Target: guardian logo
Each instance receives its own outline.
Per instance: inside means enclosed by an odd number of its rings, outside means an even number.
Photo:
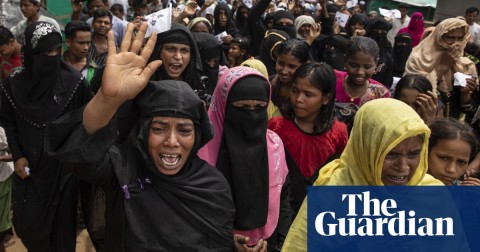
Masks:
[[[337,252],[368,251],[380,252],[385,251],[446,251],[480,251],[478,236],[480,232],[480,187],[475,188],[436,186],[377,186],[373,187],[361,186],[313,186],[308,189],[307,206],[307,251],[333,251]]]
[[[329,211],[323,212],[317,215],[315,219],[315,226],[316,230],[320,235],[327,236],[333,236],[338,234],[341,236],[383,236],[386,232],[393,236],[403,236],[407,235],[412,236],[435,236],[454,235],[453,230],[454,223],[452,218],[448,217],[442,218],[415,218],[416,214],[414,210],[410,210],[407,215],[406,210],[397,211],[397,202],[393,199],[386,199],[382,201],[370,198],[370,191],[366,191],[361,194],[342,194],[342,202],[346,201],[348,209],[347,218],[336,218],[335,212]],[[360,204],[363,209],[362,213],[357,213],[356,208],[356,204]]]

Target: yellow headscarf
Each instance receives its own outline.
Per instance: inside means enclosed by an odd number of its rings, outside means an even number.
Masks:
[[[412,178],[406,185],[443,185],[427,173],[428,165],[428,141],[430,134],[430,130],[416,112],[408,105],[398,100],[389,98],[374,99],[366,103],[358,110],[347,146],[339,159],[333,161],[321,168],[319,177],[313,185],[336,185],[340,186],[357,185],[363,185],[378,186],[382,185],[381,176],[384,158],[394,147],[407,138],[419,135],[423,136],[423,141],[420,162]],[[290,229],[281,251],[306,251],[307,241],[307,204],[305,199]]]

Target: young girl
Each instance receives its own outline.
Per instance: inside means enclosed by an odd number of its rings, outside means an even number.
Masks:
[[[361,106],[365,103],[371,100],[381,98],[386,98],[390,97],[390,92],[385,86],[370,77],[375,73],[379,58],[379,48],[376,42],[372,39],[367,37],[358,36],[352,38],[345,50],[345,72],[335,70],[336,80],[336,93],[337,107],[335,111],[337,117],[340,121],[345,122],[350,129],[353,124],[353,117],[357,109],[357,106]]]
[[[341,102],[350,102],[360,106],[366,102],[373,99],[390,97],[390,92],[384,85],[370,78],[375,72],[379,57],[379,49],[375,41],[369,37],[353,37],[345,50],[345,68],[346,72],[339,71],[335,71],[336,79],[336,99]]]
[[[309,61],[310,57],[310,47],[305,43],[298,40],[286,40],[277,46],[276,51],[276,66],[275,64],[276,75],[271,79],[272,89],[272,95],[271,99],[273,104],[278,108],[272,116],[280,116],[284,111],[288,102],[290,92],[292,85],[294,73],[301,65]]]
[[[430,82],[426,77],[419,75],[411,74],[407,74],[399,80],[395,88],[394,98],[403,101],[411,107],[417,112],[427,125],[429,125],[437,119],[443,118],[443,106],[439,106],[438,102],[438,98],[436,94],[432,92],[432,86]]]
[[[446,185],[471,185],[480,186],[480,181],[476,170],[467,172],[468,163],[473,160],[477,153],[477,140],[471,127],[454,119],[449,118],[436,121],[430,125],[431,133],[429,141],[429,153],[428,157],[429,173],[437,179],[441,180]]]
[[[337,121],[333,118],[335,90],[335,77],[332,68],[324,63],[305,63],[295,72],[293,84],[289,98],[290,104],[284,116],[272,118],[269,122],[268,127],[279,135],[283,142],[286,149],[287,163],[292,184],[292,205],[294,212],[298,210],[306,194],[307,181],[313,182],[318,175],[318,171],[327,161],[331,160],[342,152],[348,139],[346,125]]]

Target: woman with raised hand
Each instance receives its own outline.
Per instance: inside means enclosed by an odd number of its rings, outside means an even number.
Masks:
[[[133,24],[129,24],[119,54],[114,49],[113,32],[108,33],[109,52],[101,86],[95,97],[83,109],[67,115],[53,123],[47,128],[46,145],[49,154],[62,161],[80,178],[104,188],[106,195],[106,230],[105,251],[231,251],[233,246],[232,228],[234,208],[227,182],[221,174],[196,156],[196,151],[212,138],[212,129],[203,103],[189,86],[182,81],[166,80],[147,83],[151,76],[162,63],[159,59],[146,65],[155,44],[156,34],[151,36],[143,49],[141,49],[147,25],[143,23],[133,40]],[[140,111],[138,122],[140,128],[137,138],[137,146],[126,144],[114,144],[118,135],[115,114],[122,103],[135,97]]]

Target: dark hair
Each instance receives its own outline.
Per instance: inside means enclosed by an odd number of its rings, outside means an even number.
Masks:
[[[117,4],[113,4],[110,9],[111,12],[118,10],[119,11],[123,13],[124,13],[124,8],[122,4],[115,3]]]
[[[433,90],[431,82],[425,77],[417,74],[408,74],[404,76],[398,81],[398,82],[395,88],[394,97],[395,99],[399,99],[401,90],[405,88],[415,89],[419,91],[421,93],[426,94],[428,90],[429,91]]]
[[[65,32],[66,38],[70,39],[74,39],[76,36],[77,31],[91,32],[91,28],[86,22],[82,21],[70,21],[65,27]]]
[[[354,14],[348,21],[345,27],[346,31],[347,31],[347,35],[351,37],[353,34],[353,32],[351,30],[351,26],[357,24],[362,24],[366,30],[367,24],[368,24],[370,20],[367,15],[366,15],[362,13],[356,13],[358,14]]]
[[[239,45],[240,49],[248,51],[250,46],[250,44],[249,40],[245,37],[235,37],[231,42],[231,44],[234,43]]]
[[[133,5],[132,3],[132,7],[135,9],[136,8],[145,8],[147,7],[147,3],[143,0],[134,0]]]
[[[371,55],[375,60],[377,62],[379,58],[379,48],[376,42],[372,39],[368,37],[360,36],[355,36],[357,37],[352,37],[350,41],[347,45],[345,51],[345,60],[346,60],[351,56],[359,52],[361,52],[365,54]]]
[[[93,0],[87,0],[87,6],[86,4],[87,8],[88,8],[88,7]],[[108,0],[101,0],[104,4],[108,4]]]
[[[93,14],[93,21],[94,23],[97,18],[101,18],[103,17],[108,16],[110,20],[111,23],[113,18],[111,12],[105,9],[99,8],[100,9],[96,9]]]
[[[323,95],[330,95],[330,100],[327,105],[322,105],[320,112],[315,120],[314,131],[315,134],[322,134],[332,129],[334,118],[334,109],[336,90],[336,78],[332,67],[325,63],[309,62],[299,67],[295,72],[293,78],[295,80],[299,78],[307,78],[310,83],[316,88],[321,91]],[[288,113],[285,114],[285,117],[291,119],[295,116],[290,104],[289,105]]]
[[[477,14],[480,13],[480,11],[476,6],[472,6],[468,8],[467,7],[465,14],[473,13],[476,12]]]
[[[431,135],[429,141],[429,152],[433,147],[437,145],[438,141],[445,139],[450,140],[460,139],[468,143],[471,147],[470,160],[468,161],[472,161],[475,157],[478,151],[478,142],[472,128],[469,125],[452,118],[445,118],[434,122],[429,126],[431,130]]]
[[[274,53],[275,55],[275,60],[278,56],[279,55],[286,54],[290,53],[296,58],[303,64],[309,61],[310,59],[310,49],[306,43],[302,41],[295,39],[289,39],[280,43],[276,48]]]
[[[408,4],[404,3],[399,3],[398,6],[398,8],[402,8],[409,9],[410,6]]]
[[[288,54],[288,53],[292,54],[296,58],[297,58],[302,65],[310,60],[310,49],[308,45],[304,42],[296,39],[287,39],[289,40],[282,41],[275,49],[272,56],[277,60],[278,55]],[[283,115],[286,108],[281,107],[282,102],[280,100],[280,94],[281,86],[279,82],[272,86],[272,92],[271,99],[274,105],[278,106]]]
[[[0,26],[0,45],[4,45],[8,43],[9,43],[10,39],[14,39],[14,35],[13,34],[10,30],[3,26]]]

